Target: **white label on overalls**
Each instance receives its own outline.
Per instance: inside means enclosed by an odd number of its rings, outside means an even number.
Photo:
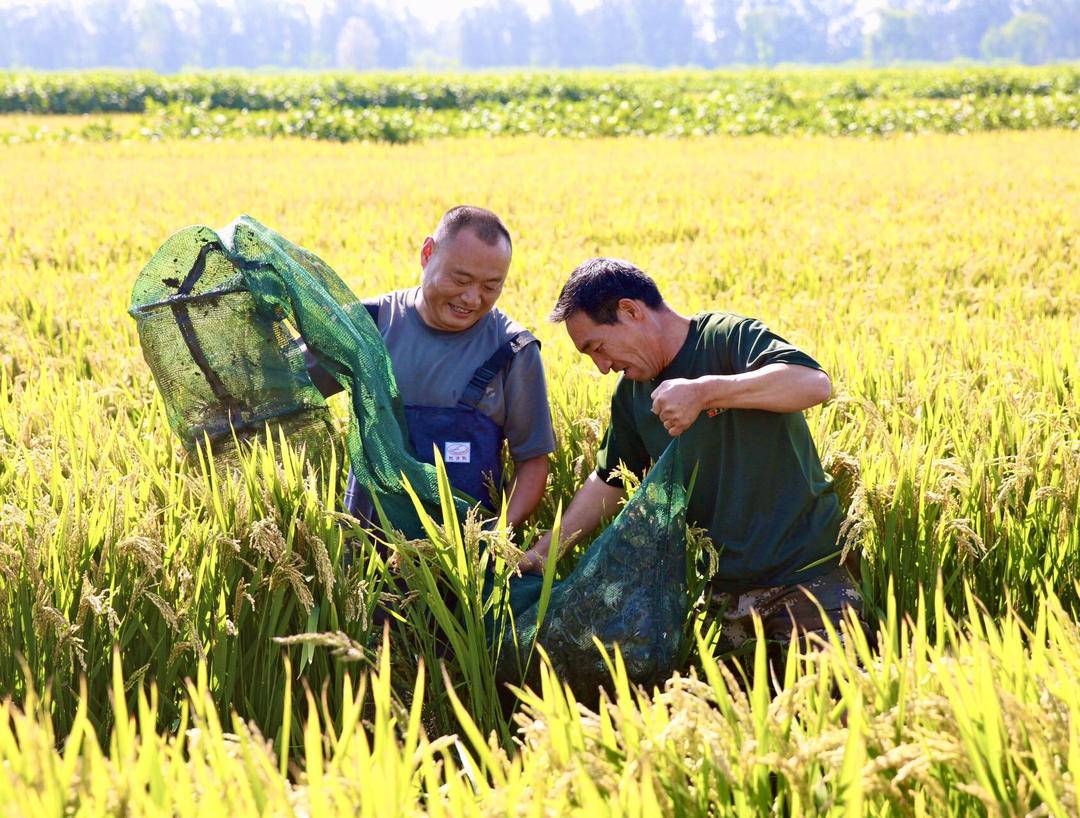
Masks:
[[[471,463],[471,442],[451,442],[449,441],[445,443],[445,462],[450,463]]]

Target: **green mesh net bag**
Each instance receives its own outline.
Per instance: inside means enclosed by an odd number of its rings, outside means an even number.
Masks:
[[[351,394],[351,417],[346,443],[353,470],[360,482],[378,492],[388,520],[410,538],[423,533],[412,501],[403,489],[404,476],[429,512],[438,518],[440,506],[435,468],[410,456],[402,406],[385,344],[362,303],[322,260],[245,215],[219,231],[203,226],[188,227],[170,237],[140,273],[133,288],[130,312],[137,322],[141,346],[164,401],[170,425],[189,450],[207,437],[214,444],[261,432],[268,424],[283,429],[295,440],[300,436],[326,439],[329,428],[329,407],[307,374],[303,352],[290,327],[302,337],[323,368]],[[468,506],[467,498],[458,498],[462,515]]]
[[[645,686],[661,683],[671,675],[679,652],[683,627],[689,611],[685,514],[687,501],[677,440],[667,448],[623,510],[590,546],[567,578],[555,584],[539,627],[541,578],[529,575],[513,582],[509,599],[514,625],[503,633],[498,672],[503,680],[516,684],[534,641],[544,648],[561,680],[569,684],[579,701],[594,701],[599,688],[610,684],[610,675],[594,638],[609,651],[618,644],[630,679]],[[537,663],[533,662],[529,682],[535,684]]]
[[[137,323],[141,346],[164,401],[170,425],[190,452],[206,438],[220,448],[230,443],[234,434],[240,439],[261,432],[267,424],[282,426],[289,435],[327,432],[328,410],[322,396],[308,379],[300,345],[294,343],[284,320],[262,313],[243,276],[244,261],[230,255],[218,234],[206,227],[193,227],[171,236],[141,272],[132,291],[131,312]]]

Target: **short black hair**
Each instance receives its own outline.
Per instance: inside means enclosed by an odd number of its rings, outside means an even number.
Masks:
[[[554,322],[563,322],[581,310],[597,324],[614,324],[618,322],[618,301],[624,298],[642,301],[649,309],[657,309],[664,304],[660,291],[652,278],[630,262],[618,259],[600,257],[587,260],[573,271],[563,288],[549,319]]]
[[[452,208],[443,215],[436,229],[434,236],[437,240],[451,239],[466,227],[470,228],[479,239],[489,246],[494,246],[504,239],[512,251],[512,241],[508,229],[499,217],[490,210],[470,205],[460,205]]]

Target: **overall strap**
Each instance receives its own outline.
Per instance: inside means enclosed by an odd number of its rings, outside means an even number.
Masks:
[[[512,336],[505,342],[482,364],[477,368],[459,400],[458,405],[475,409],[483,396],[485,391],[492,381],[508,364],[517,352],[529,344],[539,342],[532,334],[524,330]]]

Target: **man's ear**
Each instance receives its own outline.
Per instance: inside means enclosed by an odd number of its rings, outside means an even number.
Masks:
[[[644,312],[642,304],[635,300],[627,298],[621,298],[618,303],[618,316],[619,320],[626,319],[631,321],[635,320],[639,320],[644,316]]]
[[[425,269],[435,249],[435,241],[432,236],[427,236],[422,245],[420,253],[420,258],[421,268]]]

